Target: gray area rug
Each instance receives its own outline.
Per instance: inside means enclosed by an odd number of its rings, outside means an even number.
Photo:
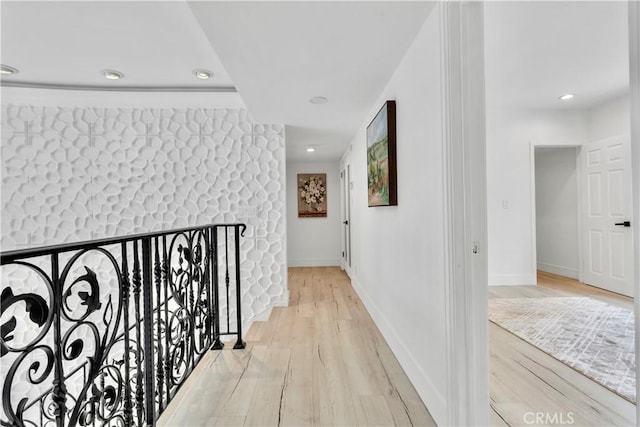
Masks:
[[[493,298],[489,300],[489,320],[500,326],[556,358],[633,403],[636,403],[635,382],[634,322],[633,311],[604,303],[588,297],[560,297],[558,298]]]

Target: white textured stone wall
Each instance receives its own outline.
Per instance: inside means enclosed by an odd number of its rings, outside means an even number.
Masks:
[[[10,105],[2,107],[1,238],[2,251],[8,250],[222,222],[244,222],[249,225],[242,246],[243,317],[248,319],[263,312],[271,305],[286,303],[285,210],[285,155],[283,126],[255,124],[246,110],[74,108],[34,107]]]

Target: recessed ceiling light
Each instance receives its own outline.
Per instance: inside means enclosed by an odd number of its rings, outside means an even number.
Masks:
[[[311,152],[310,153],[315,151],[315,148],[313,147],[307,147],[306,150],[307,152]]]
[[[121,72],[114,70],[103,70],[102,73],[104,77],[110,80],[117,80],[123,78],[124,78],[124,74]]]
[[[559,97],[559,99],[563,101],[572,99],[573,97],[574,99],[574,94],[565,94]]]
[[[324,104],[328,102],[328,100],[326,97],[320,96],[316,96],[311,98],[310,98],[309,102],[313,104]]]
[[[0,65],[0,75],[8,75],[17,74],[19,71],[15,68],[5,65]]]
[[[195,76],[199,79],[201,79],[205,80],[210,78],[213,77],[213,73],[210,71],[203,69],[194,69],[193,71]]]

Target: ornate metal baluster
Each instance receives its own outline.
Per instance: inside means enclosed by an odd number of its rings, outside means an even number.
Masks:
[[[136,401],[136,411],[138,422],[138,426],[142,426],[144,417],[144,399],[143,382],[142,359],[142,340],[140,320],[140,304],[141,282],[141,274],[138,250],[138,243],[135,239],[133,242],[134,255],[133,276],[133,288],[135,311],[136,333],[136,357],[137,369],[135,401]],[[145,360],[153,355],[144,355]]]
[[[157,306],[156,310],[157,320],[157,355],[156,376],[158,389],[159,405],[160,410],[164,409],[163,402],[163,389],[164,383],[163,360],[163,347],[162,338],[161,315],[162,300],[161,299],[161,288],[162,284],[160,259],[158,246],[159,244],[159,240],[157,236],[154,240],[155,246],[154,255],[154,275],[156,287]]]
[[[65,427],[66,402],[67,390],[64,382],[65,378],[63,370],[63,361],[62,340],[61,327],[62,305],[62,283],[60,283],[58,254],[54,253],[51,257],[52,271],[52,276],[54,295],[54,305],[53,309],[55,312],[54,319],[54,354],[55,366],[53,386],[52,399],[56,407],[54,411],[57,427]]]
[[[213,270],[214,308],[213,318],[214,324],[214,342],[212,346],[212,350],[219,350],[225,346],[220,339],[220,331],[219,316],[220,312],[219,307],[220,307],[219,300],[219,280],[218,257],[218,231],[216,226],[211,227],[212,237],[212,245],[214,252],[212,252],[213,266]]]
[[[130,331],[129,322],[129,304],[130,288],[128,267],[126,242],[122,242],[122,264],[123,278],[122,283],[124,319],[124,378],[124,389],[125,387],[123,416],[126,427],[133,425],[133,419],[131,395],[130,372],[130,339],[129,335]]]
[[[167,400],[168,402],[171,396],[170,392],[171,364],[170,346],[169,342],[170,338],[169,313],[169,298],[168,294],[169,278],[169,267],[167,257],[167,248],[166,235],[162,237],[163,247],[163,256],[162,269],[164,289],[164,298],[165,304],[164,308],[165,330],[165,348],[167,352],[164,363],[164,367],[167,393]]]
[[[222,335],[230,333],[230,262],[236,262],[235,273],[238,346],[242,343],[240,295],[240,238],[244,225],[222,224],[177,231],[179,259],[173,271],[171,254],[175,239],[168,246],[166,235],[150,234],[134,237],[113,238],[42,249],[35,256],[33,251],[2,253],[2,265],[14,263],[31,269],[39,276],[48,292],[18,295],[3,291],[3,308],[23,300],[30,303],[30,321],[38,325],[40,332],[34,330],[33,344],[23,349],[12,347],[3,342],[2,351],[15,353],[18,361],[3,381],[3,403],[8,425],[58,426],[93,425],[152,426],[171,400],[171,396],[184,382],[199,360],[204,346],[221,349],[220,307],[219,228],[225,227],[225,277],[227,312],[227,331]],[[20,396],[20,402],[11,402],[12,383],[18,369],[28,370],[29,382],[40,385],[41,396]],[[108,273],[100,262],[100,271],[84,266],[85,274],[78,272],[90,251],[95,255],[104,256],[113,271]],[[28,259],[46,255],[51,265],[50,274],[31,264]],[[95,346],[84,346],[93,338],[86,338],[85,331],[94,335]],[[84,380],[84,385],[71,387],[71,378]],[[231,230],[235,230],[235,247],[229,242]],[[110,286],[117,282],[119,288],[102,288],[103,281]],[[122,257],[119,261],[114,253],[121,252]],[[187,239],[185,247],[180,239]]]
[[[208,343],[212,343],[214,338],[213,334],[212,311],[211,291],[210,287],[212,282],[211,277],[211,262],[212,248],[210,236],[211,232],[210,227],[205,230],[205,239],[206,257],[204,261],[205,269],[205,273],[204,284],[206,292],[207,308],[206,306],[207,312],[206,335]]]
[[[146,409],[147,425],[154,425],[156,420],[155,405],[155,400],[154,369],[153,365],[154,361],[153,355],[154,351],[153,332],[153,286],[151,277],[152,273],[152,263],[151,240],[150,236],[142,238],[142,262],[143,284],[144,292],[143,296],[144,308],[144,318],[143,322],[144,332],[145,368]]]
[[[194,281],[193,268],[195,261],[194,239],[197,233],[192,232],[188,239],[188,250],[190,254],[190,259],[188,263],[189,267],[188,284],[187,284],[189,291],[189,311],[190,317],[189,328],[187,331],[187,345],[185,349],[187,352],[187,367],[189,364],[189,357],[191,360],[191,368],[193,369],[195,365],[195,359],[194,355],[195,351],[195,313],[194,306],[195,308],[194,295]]]
[[[226,225],[224,229],[225,231],[225,259],[226,271],[225,275],[226,297],[226,313],[227,327],[226,332],[230,333],[230,317],[229,294],[230,282],[229,269],[228,246],[228,228]]]
[[[208,321],[206,317],[207,312],[205,305],[207,301],[206,294],[206,270],[207,266],[206,261],[206,254],[207,248],[206,237],[204,237],[205,230],[198,230],[196,236],[197,261],[197,265],[195,266],[197,274],[197,298],[196,305],[198,313],[198,317],[199,321],[197,326],[198,330],[198,339],[196,356],[200,355],[199,351],[207,344],[207,325]]]
[[[240,229],[241,225],[235,225],[235,264],[236,298],[237,331],[237,341],[233,348],[236,349],[244,349],[246,346],[242,338],[241,302],[241,277],[240,264]]]
[[[95,414],[94,419],[94,427],[95,425],[96,420],[97,421],[100,414],[105,414],[105,399],[99,399],[100,412]],[[99,384],[100,382],[100,393],[104,393],[105,389],[105,380],[106,374],[107,373],[103,372],[100,375]]]

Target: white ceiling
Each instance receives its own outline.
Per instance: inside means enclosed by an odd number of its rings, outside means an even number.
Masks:
[[[8,78],[18,82],[90,86],[139,86],[180,87],[233,86],[232,82],[188,6],[185,2],[81,1],[3,1],[1,5],[2,21],[2,63],[19,69],[19,74]],[[125,78],[119,81],[106,80],[100,72],[104,69],[114,69],[125,73]],[[192,69],[205,68],[215,73],[215,79],[201,80],[194,77]]]
[[[420,2],[206,2],[190,2],[194,14],[231,75],[241,95],[255,118],[262,122],[285,123],[287,127],[287,157],[291,159],[322,160],[339,158],[367,113],[380,94],[432,8],[432,4]],[[328,97],[328,103],[320,105],[308,103],[312,96]],[[310,144],[317,150],[311,155],[304,150]]]
[[[309,2],[124,1],[16,2],[2,0],[1,63],[20,68],[20,73],[5,80],[61,85],[206,88],[235,86],[256,120],[287,124],[287,158],[320,161],[339,158],[359,126],[370,118],[366,116],[434,5],[427,2]],[[490,107],[587,108],[628,90],[628,62],[626,2],[486,2],[485,9],[487,101]],[[127,75],[122,81],[106,81],[99,72],[106,68],[118,69]],[[210,81],[199,81],[192,75],[193,68],[208,68],[217,75]],[[556,97],[567,92],[576,93],[575,100],[561,104]],[[307,101],[313,96],[326,96],[330,102],[317,106]],[[308,144],[318,149],[312,156],[303,150]],[[176,101],[187,99],[183,94],[172,93]]]
[[[485,51],[487,104],[491,107],[561,108],[585,109],[629,91],[629,65],[627,1],[592,2],[588,1],[544,2],[528,2],[485,2]],[[575,98],[570,101],[562,102],[557,98],[566,93],[575,93]]]

